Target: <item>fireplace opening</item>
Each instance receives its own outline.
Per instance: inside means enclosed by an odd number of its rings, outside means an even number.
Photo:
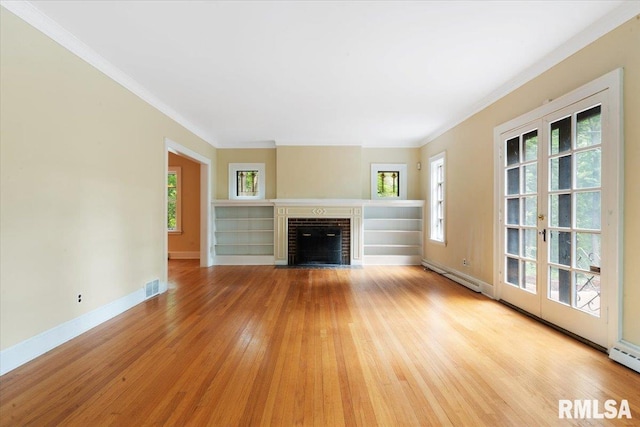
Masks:
[[[298,227],[296,239],[297,247],[297,264],[341,264],[342,256],[341,250],[342,244],[342,240],[341,229],[337,227],[319,227]]]
[[[350,220],[341,218],[288,218],[288,265],[350,265]]]

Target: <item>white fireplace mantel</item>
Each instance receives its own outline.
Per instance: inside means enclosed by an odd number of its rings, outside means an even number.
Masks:
[[[362,245],[363,223],[362,219],[363,205],[362,200],[332,200],[322,199],[284,200],[280,199],[274,201],[275,211],[275,230],[274,253],[276,265],[286,265],[288,261],[288,222],[290,218],[342,218],[350,220],[351,240],[350,248],[351,256],[350,265],[362,265]]]

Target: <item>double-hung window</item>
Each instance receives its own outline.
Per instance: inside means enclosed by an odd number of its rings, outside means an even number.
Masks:
[[[431,184],[430,193],[430,239],[434,241],[444,243],[445,241],[445,152],[430,158],[430,180]]]

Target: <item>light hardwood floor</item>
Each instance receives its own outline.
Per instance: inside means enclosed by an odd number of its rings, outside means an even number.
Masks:
[[[135,308],[0,378],[0,424],[4,426],[37,425],[91,426],[194,425],[248,426],[252,425],[383,426],[419,425],[490,426],[597,425],[640,425],[640,375],[607,359],[606,355],[476,293],[418,267],[368,267],[361,269],[315,270],[266,267],[215,267],[201,270],[194,261],[170,261],[170,291]],[[558,399],[628,400],[631,407],[632,420],[558,420]]]

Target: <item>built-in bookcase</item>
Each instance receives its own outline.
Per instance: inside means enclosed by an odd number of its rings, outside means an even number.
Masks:
[[[216,264],[273,264],[274,244],[274,208],[272,204],[214,204],[215,246],[215,255],[214,259]]]
[[[351,235],[360,245],[351,249],[362,254],[362,263],[372,265],[419,265],[422,259],[423,245],[423,219],[424,201],[366,201],[352,201],[348,206],[362,208],[361,214],[353,217]],[[221,265],[271,265],[275,264],[275,212],[277,203],[242,201],[216,201],[214,205],[214,263]],[[280,210],[292,209],[299,216],[314,218],[327,216],[327,208],[322,206],[310,208],[300,201],[300,205],[280,207]],[[286,245],[286,221],[281,229],[285,236],[282,244]],[[286,250],[282,258],[286,263]],[[300,214],[299,209],[305,210],[305,214]],[[359,222],[364,225],[353,225]]]
[[[364,207],[364,264],[393,265],[419,265],[422,259],[423,237],[422,227],[424,202],[418,201],[416,202],[405,202],[401,204],[393,204],[389,203],[368,205]]]

